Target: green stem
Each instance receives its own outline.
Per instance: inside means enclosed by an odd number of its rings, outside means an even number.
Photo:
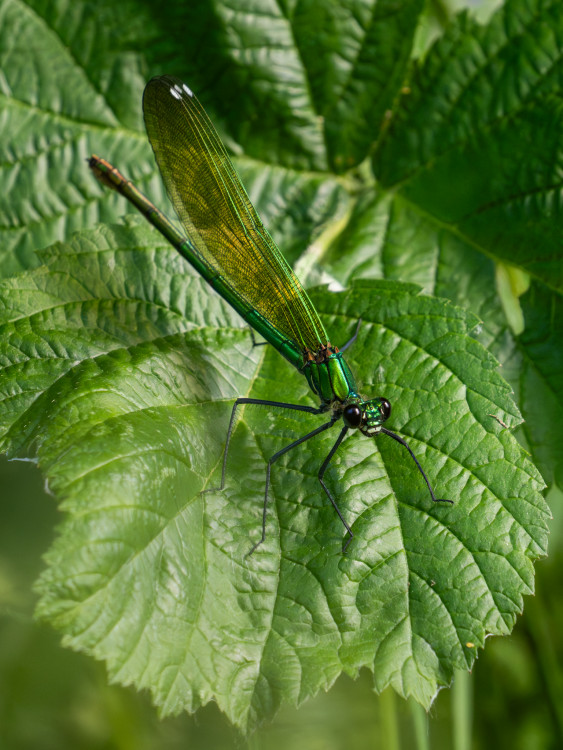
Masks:
[[[387,688],[380,696],[379,700],[381,724],[381,740],[379,746],[388,750],[400,750],[396,698],[395,691],[391,688]]]
[[[416,746],[416,750],[430,750],[428,720],[428,716],[424,708],[418,703],[411,699],[409,702],[410,709],[413,722]]]
[[[456,670],[454,677],[454,681],[452,691],[453,737],[453,746],[454,750],[470,750],[471,743],[473,712],[473,688],[471,674],[465,670]]]

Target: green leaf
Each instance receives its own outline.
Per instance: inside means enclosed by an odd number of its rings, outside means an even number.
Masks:
[[[547,290],[537,283],[522,299],[525,326],[524,333],[517,339],[515,358],[517,362],[511,363],[513,368],[518,364],[518,393],[525,420],[523,427],[526,441],[533,453],[536,464],[547,482],[556,482],[559,487],[563,487],[563,352],[560,344],[563,339],[563,300],[562,296]]]
[[[563,14],[559,0],[510,0],[484,27],[462,14],[416,68],[374,161],[374,170],[383,187],[398,189],[408,201],[488,255],[518,266],[556,290],[563,290],[563,256],[559,228],[562,214],[563,104],[560,94],[563,83]]]
[[[347,283],[374,276],[415,282],[470,309],[483,323],[441,301],[417,297],[412,287],[369,284],[335,296],[321,289],[315,299],[336,343],[347,341],[363,317],[359,340],[347,353],[365,395],[381,393],[394,401],[390,427],[406,437],[439,493],[455,500],[455,507],[433,506],[409,456],[390,440],[348,436],[325,476],[347,519],[354,523],[354,547],[341,557],[342,528],[316,481],[317,470],[336,437],[329,434],[289,453],[274,465],[266,545],[246,562],[243,555],[259,535],[266,459],[320,421],[247,408],[234,436],[224,493],[199,495],[199,487],[216,487],[231,403],[238,394],[283,398],[314,404],[303,380],[267,348],[253,349],[240,321],[158,238],[135,225],[99,229],[43,251],[43,266],[4,283],[0,291],[1,441],[9,453],[37,457],[66,515],[41,586],[41,611],[74,647],[105,660],[112,678],[148,688],[164,713],[214,700],[240,727],[251,727],[283,702],[296,703],[364,664],[374,670],[377,690],[389,684],[427,705],[437,687],[471,663],[487,632],[508,632],[532,581],[531,559],[545,550],[546,508],[537,493],[542,483],[509,434],[521,419],[506,387],[476,339],[499,357],[528,423],[519,430],[548,482],[561,475],[561,363],[558,359],[561,251],[558,231],[561,11],[554,2],[511,1],[487,28],[460,19],[403,83],[419,4],[416,0],[343,3],[257,4],[98,2],[55,0],[0,0],[0,239],[2,276],[37,263],[31,251],[125,211],[122,198],[96,185],[83,161],[93,151],[111,159],[164,209],[166,201],[142,128],[140,98],[145,78],[164,71],[183,76],[197,92],[233,152],[252,199],[289,259],[307,269],[329,249],[329,274]],[[515,263],[552,286],[553,292],[536,283],[521,300],[526,328],[518,340],[508,331],[494,285],[493,262],[487,257]],[[358,163],[376,146],[377,195],[362,169],[344,181],[331,174]]]
[[[336,0],[320,3],[315,0],[309,0],[298,4],[292,18],[294,39],[310,88],[310,106],[315,114],[321,116],[330,167],[337,172],[345,171],[361,162],[368,153],[378,128],[402,83],[410,55],[413,37],[423,4],[420,0],[388,0],[355,2]]]
[[[360,162],[367,156],[386,109],[390,107],[403,80],[422,4],[421,0],[308,0],[289,4],[261,3],[259,10],[253,0],[238,0],[235,11],[231,3],[220,1],[210,4],[167,3],[154,9],[154,16],[165,33],[167,68],[162,68],[162,56],[157,60],[158,72],[169,72],[173,69],[191,81],[190,86],[199,93],[213,88],[213,122],[223,119],[229,132],[248,154],[266,163],[278,163],[290,169],[343,171]],[[185,28],[208,41],[186,50]]]
[[[548,511],[540,493],[542,480],[508,430],[503,430],[489,413],[514,426],[520,419],[508,387],[496,371],[494,359],[469,335],[477,319],[443,300],[419,296],[415,286],[389,282],[359,282],[342,294],[319,289],[312,295],[334,342],[344,342],[363,321],[348,359],[365,394],[384,394],[394,405],[389,427],[407,439],[440,496],[454,499],[454,506],[433,503],[408,453],[383,435],[372,442],[355,433],[346,438],[325,477],[355,535],[346,555],[341,552],[343,528],[315,478],[338,433],[326,434],[287,454],[273,466],[266,541],[249,559],[244,556],[259,537],[266,462],[277,450],[321,423],[323,418],[247,406],[232,439],[225,491],[200,492],[218,486],[222,452],[233,399],[238,395],[314,404],[304,379],[268,347],[253,347],[249,333],[224,302],[146,227],[133,225],[88,231],[43,252],[44,265],[1,284],[2,442],[10,454],[36,456],[65,515],[40,582],[39,614],[64,632],[64,643],[105,661],[112,680],[148,689],[164,714],[194,709],[212,699],[240,728],[249,729],[285,703],[298,703],[331,685],[342,671],[354,676],[362,665],[371,668],[378,692],[388,685],[428,706],[440,685],[449,683],[454,669],[471,666],[488,633],[509,633],[533,582],[532,559],[545,553]]]
[[[223,4],[170,2],[150,9],[129,0],[118,4],[105,0],[96,3],[36,0],[0,0],[0,113],[3,135],[0,150],[0,274],[4,277],[35,264],[34,250],[67,238],[77,229],[117,219],[124,211],[119,198],[96,186],[83,161],[94,152],[114,162],[161,206],[168,205],[142,125],[141,96],[147,77],[162,72],[185,75],[237,154],[243,149],[256,160],[242,167],[249,192],[263,194],[258,207],[274,232],[279,223],[287,234],[290,259],[315,237],[318,225],[342,213],[347,199],[342,184],[313,172],[337,163],[340,171],[365,158],[382,115],[395,95],[395,84],[402,79],[421,0],[365,0],[347,7],[339,3],[303,3],[291,11],[272,5],[258,11],[254,3]],[[321,38],[317,35],[319,12],[332,31]],[[185,28],[201,43],[186,45]]]
[[[532,455],[546,482],[563,482],[561,470],[561,447],[563,440],[563,398],[559,384],[563,382],[563,363],[559,354],[561,295],[538,283],[520,299],[524,318],[524,332],[515,337],[507,320],[502,301],[498,296],[495,264],[446,227],[439,226],[429,217],[421,213],[399,195],[379,194],[367,189],[356,203],[347,226],[325,256],[324,270],[344,286],[355,279],[382,278],[409,281],[420,285],[428,293],[447,298],[473,312],[483,322],[471,333],[497,357],[503,366],[503,374],[513,388],[525,422],[517,432]]]
[[[135,177],[146,176],[150,150],[140,132],[142,119],[139,104],[144,79],[139,70],[139,59],[130,53],[131,37],[136,36],[138,46],[148,39],[140,30],[150,25],[137,6],[133,16],[130,2],[117,4],[104,0],[95,4],[37,0],[0,0],[0,114],[3,136],[0,143],[0,220],[1,276],[7,276],[36,262],[33,251],[65,237],[86,224],[116,216],[115,211],[104,211],[105,201],[98,205],[99,191],[93,186],[84,161],[95,147],[112,154],[122,153],[128,160],[145,162],[145,169],[135,169]],[[107,16],[110,11],[115,22],[123,21],[119,34],[107,27]]]

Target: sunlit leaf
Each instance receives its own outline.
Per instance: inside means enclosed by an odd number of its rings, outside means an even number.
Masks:
[[[470,664],[486,633],[508,633],[533,583],[531,560],[545,552],[547,509],[540,495],[541,479],[512,436],[490,414],[514,426],[520,417],[493,359],[469,334],[477,320],[445,301],[419,296],[415,287],[391,282],[362,282],[339,294],[320,289],[312,295],[334,341],[344,342],[363,321],[349,358],[364,394],[384,395],[395,405],[389,426],[408,440],[440,495],[454,500],[454,506],[434,504],[408,454],[383,435],[372,441],[355,434],[346,439],[326,477],[356,535],[345,556],[342,552],[343,528],[315,477],[337,434],[325,435],[290,453],[275,465],[265,544],[250,558],[244,557],[259,534],[266,458],[323,420],[247,406],[233,438],[225,492],[200,493],[216,486],[231,405],[237,394],[314,404],[304,379],[268,347],[255,348],[238,318],[170,248],[162,246],[149,229],[117,227],[85,233],[42,254],[46,264],[2,285],[3,445],[11,453],[36,455],[65,516],[41,580],[39,613],[63,631],[67,644],[105,660],[112,678],[149,689],[164,713],[191,710],[213,698],[234,722],[245,729],[276,710],[281,702],[296,703],[330,685],[342,671],[353,675],[361,665],[372,669],[378,691],[387,685],[428,705],[440,684],[448,684],[454,668]]]

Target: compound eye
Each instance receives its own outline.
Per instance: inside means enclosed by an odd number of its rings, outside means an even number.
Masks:
[[[380,402],[380,406],[381,414],[384,420],[388,419],[391,413],[391,405],[387,399],[381,397]]]
[[[362,421],[362,411],[357,404],[350,404],[344,408],[342,415],[344,423],[347,427],[355,428],[359,427]]]

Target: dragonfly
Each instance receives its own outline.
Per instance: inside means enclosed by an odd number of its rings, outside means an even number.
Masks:
[[[267,461],[261,537],[246,554],[251,555],[266,539],[267,513],[272,465],[291,450],[340,423],[340,432],[318,471],[318,480],[345,529],[344,553],[355,535],[324,479],[326,470],[348,432],[357,430],[370,439],[384,433],[407,450],[425,481],[433,501],[451,503],[451,500],[436,498],[428,478],[414,453],[403,438],[383,426],[391,414],[391,405],[385,397],[365,399],[360,395],[352,372],[343,355],[359,334],[359,325],[351,339],[340,349],[331,343],[317,312],[305,290],[266,229],[250,201],[224,145],[201,104],[188,86],[175,77],[165,75],[151,79],[144,90],[143,109],[147,133],[166,189],[185,233],[181,234],[166,216],[109,162],[95,155],[90,156],[89,166],[102,183],[122,194],[241,316],[246,323],[303,375],[319,402],[319,407],[245,397],[237,398],[232,408],[223,457],[220,490],[225,488],[228,452],[239,408],[248,405],[302,412],[312,415],[326,415],[327,421],[279,450]]]

